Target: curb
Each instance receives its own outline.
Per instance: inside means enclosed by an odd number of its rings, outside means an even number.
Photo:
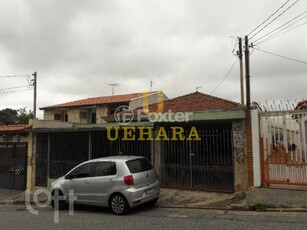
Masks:
[[[156,207],[161,208],[179,209],[191,209],[208,210],[223,210],[225,211],[232,210],[228,207],[215,207],[199,206],[191,206],[177,205],[179,206],[175,205],[156,205]]]
[[[295,213],[295,212],[300,213],[307,213],[307,208],[268,208],[264,210],[251,210],[250,206],[249,206],[242,204],[230,204],[229,206],[223,207],[217,207],[199,206],[195,206],[175,205],[157,204],[156,207],[159,208],[180,209],[187,209],[210,210],[231,211],[240,211],[245,212],[243,211],[260,212],[284,212],[284,213],[288,212]],[[0,205],[6,204],[13,205],[25,205],[25,200],[0,200]],[[46,200],[41,199],[43,200],[39,200],[40,203],[44,203],[48,201]],[[35,203],[32,199],[30,202],[31,205],[35,205]]]
[[[307,214],[307,208],[269,208],[264,211],[265,212],[306,212]]]

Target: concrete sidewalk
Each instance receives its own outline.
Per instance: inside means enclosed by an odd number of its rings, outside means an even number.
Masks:
[[[278,208],[303,208],[307,209],[307,190],[297,190],[281,189],[259,188],[251,188],[247,191],[246,196],[246,203],[251,206],[253,205],[262,204],[273,207]]]
[[[230,194],[210,192],[189,190],[185,190],[162,188],[159,199],[157,203],[157,207],[180,208],[210,209],[229,210],[250,210],[263,211],[267,210],[274,211],[307,211],[307,191],[299,190],[274,189],[266,188],[251,188],[247,191]],[[13,190],[0,189],[0,204],[25,204],[25,192]],[[45,202],[47,198],[46,194],[37,197],[41,203]],[[31,199],[33,202],[33,191],[31,194]]]
[[[17,196],[21,196],[24,192],[25,191],[17,190],[13,190],[0,188],[0,204],[7,203],[8,200],[12,200],[11,199],[16,197]]]

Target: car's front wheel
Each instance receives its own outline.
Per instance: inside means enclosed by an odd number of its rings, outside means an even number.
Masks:
[[[59,190],[54,190],[53,192],[52,190],[52,195],[51,204],[54,209],[58,210],[62,210],[67,209],[67,204],[63,198],[64,197],[62,192]]]
[[[123,195],[119,194],[114,194],[110,199],[109,205],[114,214],[118,215],[122,215],[126,213],[127,213],[130,208],[128,203],[126,199]]]

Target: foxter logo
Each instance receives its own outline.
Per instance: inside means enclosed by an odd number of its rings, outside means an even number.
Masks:
[[[127,105],[120,106],[115,110],[114,117],[117,123],[121,125],[128,125],[134,120],[140,122],[143,120],[147,120],[154,123],[157,122],[188,122],[193,114],[192,112],[174,112],[170,109],[164,113],[165,105],[164,98],[164,94],[161,90],[155,95],[154,93],[144,92],[142,98],[142,103],[143,107],[134,110]],[[155,108],[156,106],[156,111],[151,111]],[[149,101],[152,105],[150,107]],[[155,99],[157,101],[155,104]]]
[[[164,93],[161,91],[158,92],[157,110],[155,113],[163,113],[164,109]],[[143,92],[143,112],[148,115],[150,113],[149,110],[149,92]],[[154,113],[153,111],[152,113]]]

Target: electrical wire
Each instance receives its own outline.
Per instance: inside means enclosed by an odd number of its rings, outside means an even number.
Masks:
[[[31,75],[7,75],[5,76],[0,76],[0,78],[9,78],[22,77],[28,77]]]
[[[287,11],[291,8],[297,3],[300,1],[298,0],[296,0],[296,1],[283,11],[276,17],[262,28],[252,36],[249,38],[250,40],[262,31],[268,26],[280,17]]]
[[[305,64],[307,65],[307,62],[303,61],[288,57],[274,53],[268,51],[262,50],[258,48],[254,47],[254,49],[265,53],[273,55],[279,57],[289,60],[300,63]]]
[[[293,30],[306,24],[307,24],[307,20],[306,22],[300,24],[286,31],[282,30],[277,33],[274,34],[270,36],[266,39],[255,44],[253,45],[258,45],[262,43],[270,40],[274,38],[289,32]],[[284,31],[283,33],[279,33],[283,31]]]
[[[15,89],[27,87],[29,87],[29,85],[25,85],[23,86],[17,86],[13,87],[5,88],[0,89],[0,91],[5,91]]]
[[[248,35],[249,36],[256,30],[266,22],[272,17],[280,10],[291,0],[288,0],[281,6],[272,14],[264,21],[251,31]]]
[[[281,28],[298,18],[307,13],[307,11],[304,11],[304,12],[295,17],[283,24],[269,32],[257,39],[251,42],[252,43],[254,43],[262,39],[271,34],[277,30]],[[286,27],[276,33],[275,34],[279,33],[284,30],[295,24],[300,21],[307,17],[307,15],[305,15],[305,16],[299,19],[293,23],[292,23]]]
[[[223,78],[215,88],[210,94],[211,95],[214,93],[223,82],[226,78],[231,72],[235,65],[239,59],[237,58],[235,62],[233,63],[231,67]]]
[[[236,47],[237,47],[239,42],[238,37],[236,37],[236,41],[234,47],[233,46],[232,52],[234,56],[237,56],[236,51],[235,53]]]
[[[20,92],[33,90],[30,88],[29,89],[19,90],[15,90],[4,92],[0,92],[0,94],[4,94],[15,93]]]

